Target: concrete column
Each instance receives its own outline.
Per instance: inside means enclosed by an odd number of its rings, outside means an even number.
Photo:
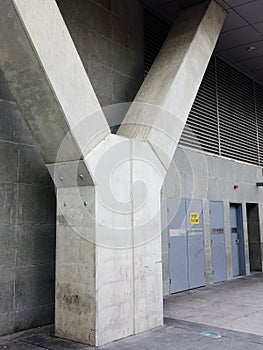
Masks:
[[[178,16],[173,27],[147,77],[140,89],[118,132],[119,135],[145,141],[150,144],[164,165],[168,169],[195,98],[222,27],[226,14],[224,10],[215,2],[211,1],[209,5],[205,3],[183,10]],[[158,107],[153,111],[152,106]]]
[[[57,257],[56,280],[56,334],[61,337],[97,346],[163,325],[161,235],[161,222],[160,191],[165,175],[165,170],[147,144],[112,135],[102,142],[84,161],[96,183],[94,187],[89,184],[89,177],[82,170],[81,161],[72,171],[60,163],[51,172],[57,187]],[[82,182],[74,185],[80,174]]]
[[[1,0],[0,5],[1,15],[0,24],[0,66],[18,106],[39,146],[57,189],[56,328],[56,334],[65,338],[93,345],[100,345],[162,325],[163,321],[162,292],[160,190],[187,117],[223,23],[224,12],[215,2],[185,11],[177,21],[159,57],[136,100],[139,104],[139,113],[135,115],[132,108],[121,128],[120,136],[110,135],[109,128],[73,43],[54,0]],[[155,104],[153,113],[147,106],[151,103]]]
[[[7,82],[11,93],[16,101],[19,109],[41,151],[42,156],[47,164],[70,161],[82,158],[104,138],[109,134],[110,130],[85,70],[55,1],[55,0],[42,1],[28,0],[1,0],[0,5],[1,16],[0,23],[0,67]],[[59,151],[63,142],[63,150]]]

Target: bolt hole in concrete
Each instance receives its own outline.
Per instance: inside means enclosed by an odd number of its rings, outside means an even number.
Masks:
[[[217,339],[222,337],[219,333],[211,332],[204,332],[200,333],[202,336],[210,338]]]

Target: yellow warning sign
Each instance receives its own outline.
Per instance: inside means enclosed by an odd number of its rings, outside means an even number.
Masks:
[[[190,212],[190,224],[193,225],[199,225],[199,213],[197,212]]]

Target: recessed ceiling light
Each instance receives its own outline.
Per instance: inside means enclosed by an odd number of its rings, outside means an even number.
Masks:
[[[252,52],[256,50],[257,49],[253,46],[251,46],[247,48],[248,53],[249,52]]]

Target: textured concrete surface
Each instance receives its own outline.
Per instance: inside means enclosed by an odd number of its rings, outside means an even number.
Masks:
[[[165,317],[181,320],[193,322],[210,326],[223,327],[221,328],[253,334],[263,337],[263,307],[260,302],[262,297],[263,279],[263,274],[259,273],[254,275],[219,284],[190,291],[179,293],[165,298],[164,303],[164,313]]]
[[[237,332],[214,327],[209,327],[195,323],[170,319],[166,319],[165,326],[143,334],[127,338],[99,348],[103,350],[161,350],[159,349],[172,350],[176,349],[185,350],[193,350],[197,349],[208,350],[212,349],[217,350],[239,350],[244,349],[263,350],[263,342],[262,337],[250,334]],[[71,342],[54,337],[53,327],[50,326],[18,334],[15,334],[11,337],[0,338],[0,350],[38,350],[42,349],[53,350],[86,350],[95,348],[76,343]],[[212,339],[201,336],[201,333],[206,331],[213,332],[218,332],[222,337],[218,339]]]
[[[57,223],[56,306],[56,334],[61,337],[89,344],[100,345],[159,326],[163,324],[163,307],[161,261],[160,189],[165,175],[165,170],[147,144],[129,140],[112,134],[103,142],[84,160],[92,177],[96,182],[96,186],[57,188]],[[105,173],[111,176],[105,182]]]
[[[145,141],[151,145],[162,162],[168,170],[175,151],[205,72],[223,25],[226,13],[215,1],[200,4],[181,11],[178,16],[155,61],[127,114],[118,132],[119,135]],[[155,111],[151,110],[153,106],[157,107]]]
[[[117,103],[128,102],[132,102],[144,78],[144,51],[143,4],[137,0],[117,0],[107,1],[95,0],[79,1],[78,6],[70,0],[56,0],[83,63],[100,103],[103,107]],[[107,109],[104,109],[108,122],[114,133],[123,119],[127,106],[124,110],[119,109],[114,113],[108,113]]]
[[[54,273],[55,251],[55,196],[53,184],[37,148],[14,102],[5,99],[11,98],[2,79],[0,93],[0,334],[6,334],[53,322],[54,318]]]
[[[0,65],[11,92],[23,117],[28,125],[46,163],[53,163],[80,159],[83,154],[87,153],[110,132],[109,128],[86,72],[55,1],[43,2],[36,7],[34,1],[14,0],[10,2],[5,0],[1,2],[1,11],[6,14],[6,20],[0,20],[1,32],[0,40],[2,48],[0,58]],[[24,72],[18,75],[12,72]],[[64,147],[60,148],[63,142]]]
[[[160,191],[166,170],[148,143],[135,140],[114,135],[110,135],[107,123],[89,79],[55,1],[42,2],[36,6],[34,0],[5,0],[2,7],[8,18],[8,32],[6,21],[0,21],[1,37],[4,49],[0,57],[0,64],[11,91],[29,126],[47,164],[70,162],[83,158],[95,186],[78,187],[78,183],[68,186],[64,179],[68,174],[65,169],[59,181],[64,183],[57,191],[57,229],[56,282],[56,334],[64,338],[94,345],[102,345],[124,337],[154,328],[163,324],[161,257],[161,240]],[[171,35],[163,52],[163,57],[167,55],[165,73],[161,64],[155,68],[163,77],[179,71],[186,72],[177,83],[188,80],[188,73],[196,75],[194,90],[198,89],[207,60],[211,55],[223,21],[223,11],[212,1],[208,8],[201,5],[196,16],[192,9],[182,15],[181,24]],[[200,68],[184,58],[193,54],[190,47],[195,47],[199,41],[205,44],[199,58]],[[174,56],[169,54],[177,42],[182,43],[180,31],[185,20],[188,31],[186,49],[182,46]],[[22,220],[31,220],[35,211],[39,210],[41,201],[37,201],[32,214],[29,210],[19,211]],[[161,95],[165,101],[165,108],[171,101],[172,79]],[[20,70],[24,72],[18,84],[11,72]],[[195,95],[190,83],[186,100],[191,96],[190,103],[194,100]],[[23,50],[23,55],[11,56],[14,47]],[[129,65],[120,61],[120,68],[125,68],[130,75]],[[85,175],[77,172],[72,176],[86,180]],[[6,38],[13,35],[17,41],[17,46]],[[173,130],[175,139],[179,141],[180,132]],[[89,11],[95,11],[93,3],[88,2]],[[173,150],[169,149],[169,157],[173,156]],[[177,70],[173,69],[177,61]],[[108,178],[105,182],[105,173]]]

